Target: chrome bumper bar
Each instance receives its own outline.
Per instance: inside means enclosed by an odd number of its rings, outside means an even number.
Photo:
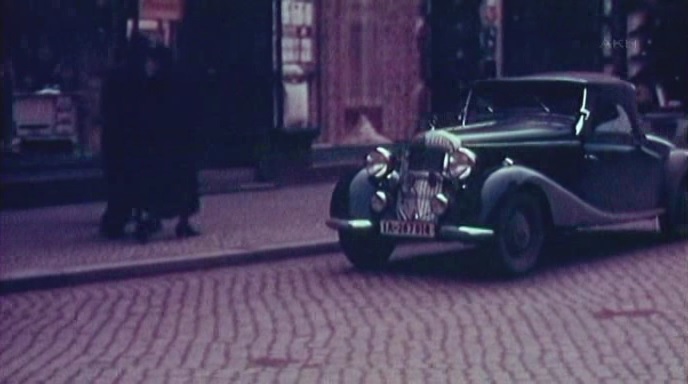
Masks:
[[[359,220],[355,220],[335,219],[333,218],[326,221],[326,225],[332,229],[339,230],[369,230],[373,228],[373,221],[363,219]]]
[[[477,242],[491,239],[495,235],[492,229],[478,227],[464,226],[456,226],[446,225],[438,228],[437,240],[452,240],[470,242]],[[336,230],[365,231],[370,230],[374,228],[374,224],[371,220],[363,219],[355,219],[351,220],[330,218],[326,221],[326,225],[331,228]]]
[[[472,242],[483,241],[491,239],[495,233],[492,229],[466,226],[443,226],[439,228],[439,238],[449,240],[454,240]]]

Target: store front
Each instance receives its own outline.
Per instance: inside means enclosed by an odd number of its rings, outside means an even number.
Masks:
[[[320,134],[319,114],[317,29],[317,5],[315,0],[265,0],[245,1],[203,0],[186,1],[180,0],[12,0],[3,3],[3,24],[7,35],[3,67],[3,87],[11,96],[7,128],[3,128],[2,157],[16,163],[30,162],[52,166],[61,162],[98,164],[101,142],[100,94],[104,78],[109,70],[120,63],[128,40],[134,34],[141,34],[158,43],[171,47],[182,69],[189,74],[200,88],[202,107],[197,119],[198,132],[203,143],[202,164],[204,168],[256,167],[279,149],[279,141],[296,138],[296,144],[310,148],[311,141]]]
[[[5,120],[2,137],[2,151],[4,160],[33,160],[53,163],[56,159],[69,160],[91,157],[99,152],[99,136],[100,126],[98,105],[103,74],[115,63],[116,48],[123,38],[118,32],[125,19],[126,7],[122,4],[100,0],[85,1],[67,0],[56,1],[25,0],[3,1],[3,93]]]

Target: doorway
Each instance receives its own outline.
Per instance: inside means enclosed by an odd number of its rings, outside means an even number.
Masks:
[[[202,164],[204,168],[254,167],[266,153],[269,141],[268,136],[274,122],[274,104],[273,100],[275,80],[273,66],[273,0],[236,1],[216,0],[188,0],[184,22],[180,34],[180,60],[197,79],[200,90],[199,94],[200,128],[204,155]]]

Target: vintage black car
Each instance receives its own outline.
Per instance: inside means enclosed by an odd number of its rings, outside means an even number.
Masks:
[[[473,86],[455,124],[420,133],[400,151],[378,148],[367,156],[364,169],[339,181],[332,196],[328,226],[338,231],[342,250],[354,266],[366,269],[380,267],[386,263],[396,245],[407,240],[458,241],[482,245],[491,266],[506,274],[517,275],[531,271],[539,260],[547,239],[558,230],[657,218],[662,232],[670,237],[685,236],[688,225],[688,151],[677,148],[665,140],[643,133],[639,126],[634,87],[629,83],[603,74],[561,73],[480,81]]]

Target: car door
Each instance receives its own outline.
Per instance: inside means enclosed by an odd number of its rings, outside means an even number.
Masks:
[[[644,145],[644,137],[630,121],[629,115],[622,105],[603,99],[598,102],[591,115],[590,126],[583,145],[582,194],[587,201],[597,208],[612,213],[623,213],[643,211],[658,208],[660,201],[662,160],[661,156]]]

